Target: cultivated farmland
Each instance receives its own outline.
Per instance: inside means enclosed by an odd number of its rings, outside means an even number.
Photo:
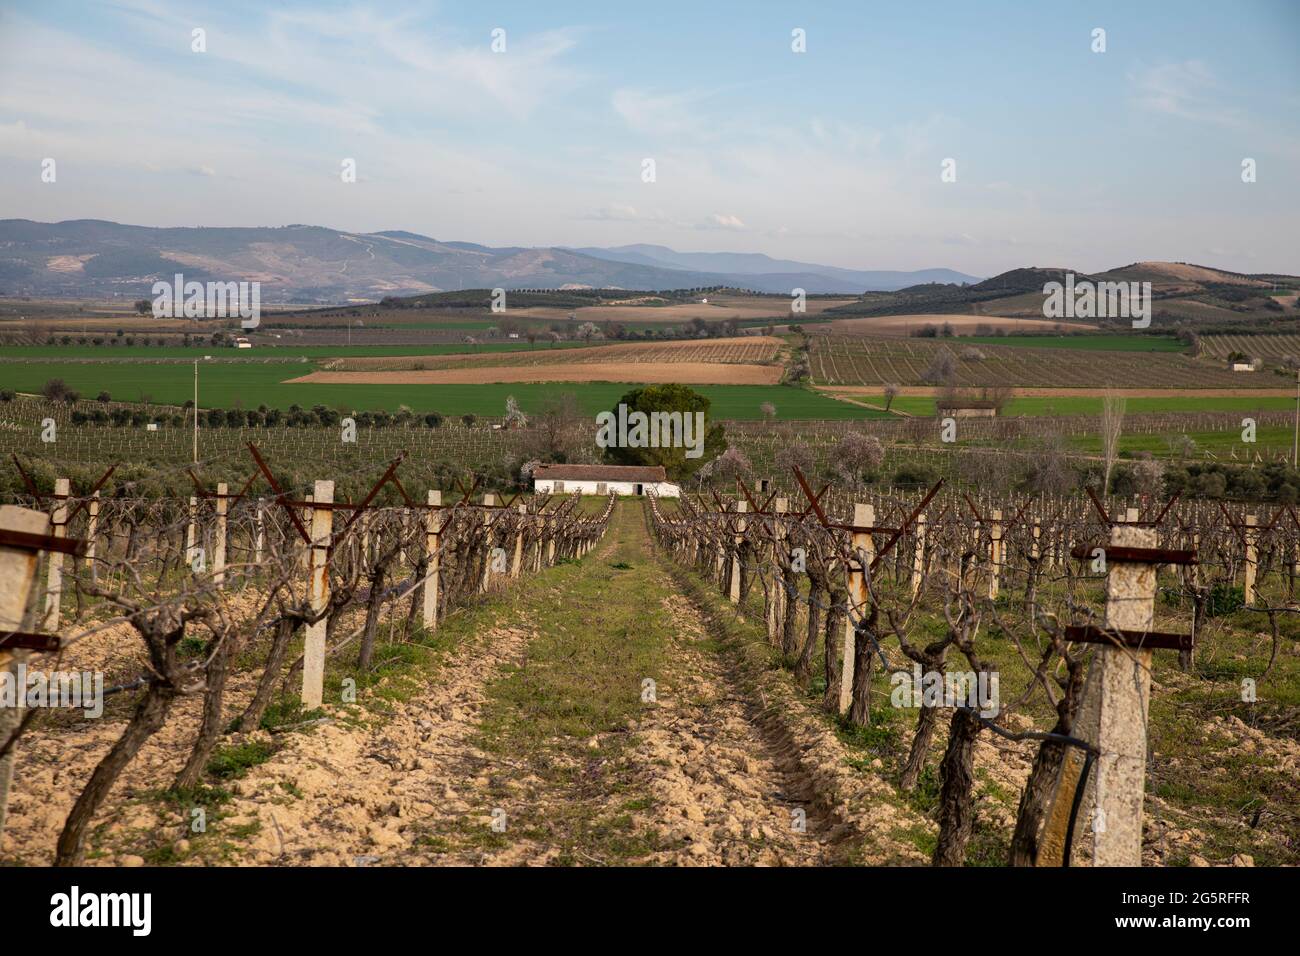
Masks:
[[[1262,335],[1204,335],[1200,340],[1203,355],[1223,360],[1235,353],[1276,363],[1288,360],[1300,360],[1300,334],[1266,334]]]
[[[963,358],[966,347],[948,340],[827,335],[810,337],[810,364],[814,383],[831,385],[938,384],[927,380],[926,371],[945,350],[954,358],[952,384],[975,387],[1004,386],[1100,388],[1104,386],[1195,389],[1236,387],[1244,389],[1277,387],[1281,382],[1271,374],[1231,372],[1222,364],[1164,352],[1142,353],[1127,351],[1108,352],[1073,349],[1037,349],[980,344],[976,347],[983,358]]]
[[[449,369],[470,367],[551,366],[570,364],[660,364],[679,363],[760,364],[774,361],[783,342],[777,338],[765,336],[747,336],[733,338],[656,342],[621,343],[555,350],[543,348],[515,351],[508,355],[481,356],[469,354],[405,357],[351,356],[330,361],[321,366],[324,371],[340,371]]]

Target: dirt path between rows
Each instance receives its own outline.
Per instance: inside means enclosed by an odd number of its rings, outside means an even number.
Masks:
[[[494,761],[472,743],[487,684],[503,664],[520,661],[530,634],[521,628],[493,628],[475,646],[461,649],[428,684],[428,693],[397,704],[394,713],[375,730],[332,723],[295,739],[294,744],[255,770],[233,804],[233,816],[222,823],[230,827],[259,822],[256,838],[236,855],[238,862],[283,865],[334,865],[464,863],[482,862],[472,854],[445,856],[441,840],[421,838],[445,825],[458,826],[483,803]],[[292,792],[298,800],[279,799]]]
[[[741,697],[736,677],[714,650],[701,647],[711,639],[699,610],[679,591],[664,601],[661,611],[672,618],[680,635],[672,649],[674,694],[662,700],[643,724],[635,756],[650,770],[648,782],[655,799],[655,820],[674,843],[684,842],[685,846],[660,853],[654,862],[741,865],[814,865],[829,862],[832,849],[830,827],[818,810],[811,783],[755,718],[757,702]]]
[[[664,865],[816,865],[839,861],[852,830],[824,812],[828,803],[800,759],[808,745],[796,746],[764,712],[764,695],[754,695],[700,610],[655,553],[636,505],[623,504],[606,540],[577,567],[555,569],[570,579],[559,584],[546,575],[519,583],[516,602],[496,615],[513,626],[491,626],[479,639],[459,647],[428,678],[427,689],[403,702],[377,728],[334,722],[293,737],[268,761],[250,770],[221,825],[253,831],[233,856],[236,862],[272,865],[517,865],[633,863]],[[617,681],[634,717],[610,722],[588,740],[562,734],[523,741],[499,718],[517,702],[518,682],[542,684],[557,665],[580,687]],[[552,646],[567,635],[579,647],[639,620],[658,635],[657,693],[647,703],[639,673],[605,672]],[[605,605],[597,615],[547,617],[543,604],[570,599],[584,579]],[[531,726],[545,726],[568,708],[592,703],[541,692],[528,700]],[[627,582],[635,574],[639,590],[606,588],[606,579]],[[616,640],[597,653],[619,653]]]

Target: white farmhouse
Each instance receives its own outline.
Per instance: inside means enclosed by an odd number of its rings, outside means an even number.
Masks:
[[[581,465],[540,464],[533,470],[534,492],[539,493],[570,494],[575,493],[604,496],[612,492],[619,495],[639,496],[650,492],[662,497],[676,498],[680,496],[680,486],[667,480],[665,469],[659,466]]]

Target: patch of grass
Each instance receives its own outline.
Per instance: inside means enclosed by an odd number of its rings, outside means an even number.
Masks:
[[[221,780],[237,779],[244,776],[251,768],[269,760],[276,750],[269,742],[255,741],[218,747],[214,752],[206,768],[209,774]]]
[[[635,813],[652,805],[624,754],[631,740],[627,726],[645,713],[641,682],[650,677],[666,690],[664,651],[673,636],[669,616],[645,613],[661,606],[672,590],[649,557],[649,543],[634,525],[642,520],[640,503],[618,503],[611,521],[610,538],[593,554],[579,561],[562,562],[494,600],[486,625],[482,617],[456,626],[527,628],[529,635],[526,666],[505,665],[489,687],[477,737],[478,745],[510,765],[523,766],[542,779],[545,791],[562,797],[513,810],[508,834],[459,833],[492,849],[499,844],[492,837],[516,840],[535,832],[537,839],[561,848],[555,863],[635,862],[663,844],[657,833],[636,826]],[[623,793],[628,798],[611,807],[607,798]]]
[[[305,710],[301,698],[295,694],[290,693],[273,698],[267,707],[259,724],[261,728],[269,731],[298,724],[325,716],[324,710],[319,709]]]
[[[188,813],[191,808],[200,807],[211,810],[227,803],[232,799],[232,794],[223,787],[204,784],[188,789],[172,789],[152,791],[148,794],[149,798],[163,802],[178,810]]]

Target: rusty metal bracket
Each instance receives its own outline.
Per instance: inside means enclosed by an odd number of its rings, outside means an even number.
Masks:
[[[43,634],[30,632],[14,631],[0,635],[0,649],[14,650],[19,649],[27,649],[45,652],[51,652],[60,650],[62,646],[62,640],[59,635]]]
[[[1190,650],[1194,647],[1194,637],[1188,634],[1148,631],[1138,631],[1102,628],[1091,625],[1070,625],[1065,630],[1065,636],[1068,641],[1083,643],[1091,643],[1113,646],[1117,644],[1134,649],[1157,649]]]
[[[1102,550],[1107,562],[1118,562],[1183,565],[1198,565],[1198,556],[1195,551],[1187,550],[1136,547],[1080,544],[1071,548],[1071,556],[1078,560],[1088,560],[1096,550]]]
[[[5,529],[0,529],[0,545],[35,551],[57,552],[77,556],[84,556],[90,544],[84,540]]]

